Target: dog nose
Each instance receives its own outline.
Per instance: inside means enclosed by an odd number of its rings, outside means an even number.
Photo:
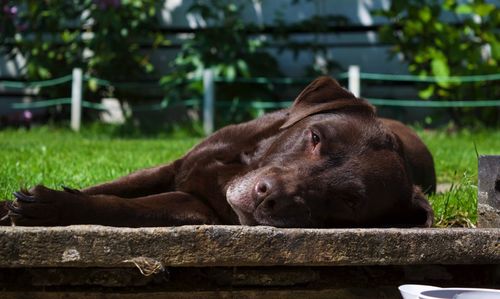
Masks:
[[[267,197],[271,192],[273,187],[273,182],[271,178],[266,177],[261,179],[257,182],[257,183],[254,188],[256,199],[260,201]]]

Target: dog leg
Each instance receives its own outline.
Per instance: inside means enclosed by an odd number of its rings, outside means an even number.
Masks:
[[[109,195],[87,195],[83,193],[52,190],[43,186],[37,186],[29,191],[23,191],[15,192],[16,201],[7,203],[8,214],[13,224],[23,226],[45,226],[83,224],[93,224],[113,226],[141,227],[150,226],[170,226],[194,224],[216,224],[220,222],[214,212],[201,201],[192,195],[181,192],[170,192],[130,199]]]
[[[125,198],[133,198],[172,191],[174,191],[175,174],[178,166],[181,162],[181,159],[169,164],[141,170],[137,171],[125,176],[109,182],[85,188],[80,191],[87,195],[97,195],[101,194],[106,195],[114,195]]]

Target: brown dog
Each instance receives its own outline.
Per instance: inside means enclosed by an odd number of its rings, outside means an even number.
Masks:
[[[268,225],[280,227],[387,227],[432,226],[433,212],[421,189],[431,192],[435,190],[435,175],[432,157],[417,135],[399,122],[376,118],[374,108],[365,101],[357,98],[329,77],[321,77],[313,82],[298,96],[290,109],[278,111],[246,123],[224,127],[207,138],[181,158],[169,164],[139,171],[111,182],[87,188],[81,191],[67,188],[62,191],[51,190],[43,186],[36,186],[32,190],[15,192],[16,201],[5,203],[5,211],[14,225],[52,225],[95,224],[136,227],[145,226],[169,226],[191,224],[223,224]]]

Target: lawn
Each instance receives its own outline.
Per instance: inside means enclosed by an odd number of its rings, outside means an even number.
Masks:
[[[491,130],[477,130],[473,132],[468,130],[463,130],[456,132],[447,132],[446,130],[418,131],[419,134],[430,149],[433,155],[437,174],[438,184],[451,183],[451,190],[441,194],[437,194],[430,197],[436,216],[436,226],[471,226],[476,222],[477,206],[477,191],[478,155],[485,155],[500,154],[500,130]]]
[[[137,169],[155,165],[169,161],[179,157],[196,143],[200,139],[193,137],[177,137],[148,139],[132,138],[118,138],[106,133],[83,130],[83,134],[76,134],[68,130],[49,127],[42,127],[29,130],[0,130],[0,199],[12,198],[11,194],[22,186],[32,186],[39,183],[58,189],[61,185],[79,188],[118,177]],[[435,195],[430,198],[436,213],[437,226],[468,225],[476,221],[477,191],[477,159],[476,150],[479,155],[490,154],[500,154],[500,130],[482,130],[473,132],[465,130],[451,133],[443,130],[417,130],[429,147],[434,156],[439,183],[452,183],[451,191]]]
[[[24,130],[14,130],[0,131],[0,156],[3,160],[0,164],[0,198],[11,198],[12,192],[18,190],[20,186],[31,186],[42,183],[50,187],[58,188],[63,185],[79,188],[116,178],[138,169],[156,165],[167,162],[179,157],[197,142],[199,138],[153,139],[126,139],[114,138],[104,134],[77,134],[65,129],[58,129],[43,127],[28,131]]]

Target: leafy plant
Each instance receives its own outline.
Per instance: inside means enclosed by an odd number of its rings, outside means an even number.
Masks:
[[[390,21],[388,25],[382,26],[380,33],[381,40],[394,45],[391,51],[393,57],[397,55],[407,62],[409,71],[413,74],[424,76],[436,76],[443,79],[439,80],[435,83],[420,85],[420,97],[424,99],[435,98],[443,100],[456,100],[495,99],[500,93],[500,88],[497,82],[449,82],[443,78],[450,76],[461,76],[494,73],[498,72],[500,55],[500,39],[498,33],[498,27],[500,23],[500,11],[496,5],[482,0],[471,0],[466,2],[455,0],[412,0],[408,1],[393,0],[388,10],[378,10],[377,14],[385,17]],[[452,109],[454,121],[458,124],[467,124],[474,123],[479,116],[482,121],[488,124],[497,124],[500,117],[496,109],[484,109],[480,111],[469,108]]]
[[[217,77],[232,80],[238,77],[248,78],[252,76],[269,75],[280,75],[276,60],[270,55],[262,50],[263,43],[259,37],[249,35],[249,31],[257,27],[253,24],[247,24],[242,18],[241,13],[245,8],[246,1],[206,0],[197,0],[189,7],[188,12],[206,24],[204,28],[197,31],[189,38],[183,41],[182,48],[170,65],[172,72],[161,79],[161,83],[165,85],[169,93],[175,92],[177,84],[182,83],[190,79],[201,77],[205,69],[211,69]],[[194,82],[189,85],[190,90],[195,93],[201,93],[201,82]]]
[[[257,31],[258,27],[254,24],[243,20],[242,13],[249,1],[205,0],[196,0],[188,7],[188,13],[204,24],[203,28],[197,30],[188,38],[183,41],[181,50],[177,53],[176,58],[169,64],[171,71],[159,81],[170,99],[179,100],[189,98],[200,98],[203,93],[202,83],[199,79],[203,76],[204,70],[211,69],[216,77],[227,81],[217,83],[216,96],[218,100],[225,100],[243,97],[243,100],[250,100],[259,96],[266,97],[273,93],[274,86],[269,85],[258,88],[250,84],[231,81],[237,78],[246,78],[262,76],[278,77],[282,75],[279,69],[276,59],[263,49],[264,43],[260,37],[251,33]],[[249,109],[240,109],[237,114],[229,113],[223,113],[216,119],[223,123],[240,121],[250,117]]]
[[[27,64],[22,67],[28,80],[47,79],[69,74],[74,67],[84,68],[85,73],[110,80],[122,80],[153,72],[153,67],[147,54],[140,51],[141,42],[152,42],[154,47],[167,42],[157,30],[157,7],[162,1],[146,0],[75,0],[71,1],[1,0],[2,10],[0,17],[0,38],[3,51],[11,55],[20,55],[25,58]]]
[[[278,101],[285,99],[284,91],[272,83],[260,85],[256,89],[253,83],[231,82],[238,78],[265,77],[279,77],[283,76],[276,59],[268,51],[270,45],[277,46],[279,55],[286,50],[292,50],[296,59],[301,52],[313,53],[316,57],[320,55],[325,58],[321,64],[315,64],[306,70],[307,75],[311,76],[330,73],[341,68],[332,58],[326,58],[328,50],[327,45],[321,43],[320,34],[329,32],[331,26],[342,25],[348,22],[347,18],[338,15],[316,16],[297,22],[288,23],[284,21],[282,9],[276,12],[274,21],[270,27],[261,26],[244,19],[242,14],[250,1],[206,0],[195,0],[188,10],[204,27],[193,32],[192,36],[183,41],[181,50],[170,64],[171,72],[162,78],[161,82],[165,88],[169,98],[180,99],[201,97],[203,90],[201,79],[204,69],[211,69],[217,78],[222,79],[217,83],[216,96],[218,100],[234,100],[271,99]],[[247,107],[242,110],[240,105],[238,111],[232,110],[232,113],[225,113],[217,118],[223,122],[241,121],[255,116],[255,111]],[[313,33],[314,41],[298,42],[292,38],[292,34],[298,32]],[[266,39],[261,36],[263,32],[268,35]],[[294,5],[301,1],[294,1]]]

